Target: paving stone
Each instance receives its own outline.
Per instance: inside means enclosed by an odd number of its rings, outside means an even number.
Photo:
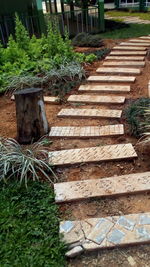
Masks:
[[[60,100],[58,97],[46,96],[44,96],[44,102],[46,103],[59,104]],[[12,95],[11,100],[13,100],[14,102],[15,98],[14,95]]]
[[[140,69],[126,68],[119,68],[111,67],[113,68],[109,67],[101,67],[97,69],[96,72],[99,73],[111,73],[126,74],[140,74],[141,72],[141,70]]]
[[[98,126],[94,126],[76,127],[51,127],[51,130],[49,134],[50,137],[60,138],[61,137],[66,138],[64,137],[71,138],[84,138],[88,137],[92,138],[106,136],[110,136],[123,135],[124,133],[124,129],[123,124],[118,124],[114,125]]]
[[[150,97],[150,82],[149,80],[148,87],[148,97]]]
[[[119,66],[130,67],[132,66],[143,67],[145,66],[145,62],[141,61],[105,61],[103,64],[103,66]]]
[[[137,157],[137,155],[131,143],[127,144],[108,145],[99,147],[93,147],[74,149],[64,150],[49,152],[49,161],[52,165],[57,166],[65,165],[78,164],[91,162],[98,162],[109,161],[125,159],[133,159]]]
[[[97,95],[73,95],[69,96],[69,97],[67,101],[71,103],[76,103],[74,102],[79,103],[100,104],[106,103],[110,104],[108,103],[115,104],[120,104],[125,102],[125,97],[123,96],[111,96],[107,95],[109,96]]]
[[[130,42],[132,43],[128,42],[123,42],[118,45],[125,46],[138,46],[149,47],[150,45],[149,43],[144,43],[144,40],[143,42],[139,43],[141,42],[137,43],[134,43]]]
[[[94,76],[89,76],[87,80],[87,81],[92,82],[134,82],[136,78],[135,77],[125,76],[99,76],[101,75],[97,76],[96,75]]]
[[[80,92],[91,92],[95,93],[104,92],[119,93],[126,92],[124,93],[129,92],[130,92],[131,89],[130,86],[114,85],[96,85],[84,84],[86,85],[81,85],[78,90]]]
[[[80,224],[80,231],[82,228],[83,234],[84,232],[84,237],[81,242],[81,245],[85,251],[90,251],[99,249],[120,247],[121,246],[127,246],[135,244],[137,245],[139,244],[150,243],[150,227],[147,223],[141,224],[141,218],[144,216],[150,220],[150,213],[140,213],[138,214],[132,214],[121,216],[116,216],[101,218],[95,218],[87,219],[79,221],[75,221],[74,224]],[[70,243],[70,238],[67,234],[63,232],[64,236],[65,243]],[[75,230],[73,229],[70,232],[70,236]],[[60,228],[60,234],[61,232],[61,226]],[[75,239],[72,240],[75,242]]]
[[[145,39],[150,40],[150,36],[142,36],[138,38],[142,39]]]
[[[127,55],[125,56],[129,55],[127,56],[132,55],[136,55],[137,56],[142,55],[143,56],[147,54],[147,51],[111,51],[109,55],[123,56]]]
[[[81,118],[120,118],[122,114],[122,112],[121,110],[103,109],[62,109],[58,114],[57,116],[62,118],[64,117]]]
[[[132,46],[134,47],[124,46],[117,46],[113,47],[113,50],[134,50],[139,51],[137,50],[142,51],[146,50],[146,48],[144,47],[140,47],[134,46],[136,47]]]
[[[78,255],[82,253],[83,252],[83,248],[81,246],[77,246],[67,252],[65,255],[65,256],[69,258],[73,258]]]
[[[110,56],[112,55],[108,56],[104,59],[107,60],[121,60],[136,61],[142,61],[143,60],[144,62],[145,57],[143,56]]]
[[[150,45],[150,40],[146,40],[136,39],[130,39],[129,42],[138,43],[143,43],[144,42],[145,43],[149,43]]]
[[[109,177],[109,178],[98,179],[94,179],[78,181],[67,182],[61,183],[57,183],[54,185],[55,195],[55,201],[59,203],[63,202],[80,200],[98,197],[114,196],[119,195],[140,193],[145,192],[149,192],[150,190],[150,172],[146,172],[144,173],[138,173],[126,175]],[[146,224],[144,223],[150,224],[150,218],[148,218],[143,215],[141,218],[140,224]]]

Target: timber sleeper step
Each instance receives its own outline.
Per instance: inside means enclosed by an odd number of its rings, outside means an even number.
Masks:
[[[134,50],[139,51],[143,51],[147,49],[146,47],[140,47],[134,46],[136,47],[132,46],[134,47],[126,46],[115,46],[115,48],[114,46],[112,50],[128,50],[126,51],[131,50],[129,51]]]
[[[143,56],[114,56],[110,54],[110,55],[105,58],[105,60],[118,60],[116,61],[122,60],[120,61],[124,60],[132,62],[133,61],[144,61],[145,57]]]
[[[109,55],[110,57],[110,55],[117,56],[128,56],[126,55],[131,56],[129,55],[134,56],[132,55],[137,56],[145,56],[147,53],[147,51],[111,51]]]
[[[113,82],[131,82],[129,83],[133,82],[131,83],[135,82],[136,78],[137,77],[129,76],[121,76],[115,75],[117,76],[111,76],[113,75],[109,76],[110,75],[106,76],[95,75],[93,76],[89,76],[87,79],[88,82],[108,82],[106,83]]]
[[[145,66],[145,62],[141,61],[104,61],[103,66],[116,66],[131,67],[131,66],[138,67],[143,67]]]

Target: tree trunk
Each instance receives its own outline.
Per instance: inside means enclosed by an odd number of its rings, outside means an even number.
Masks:
[[[48,133],[49,129],[48,122],[46,116],[43,97],[43,90],[40,88],[28,88],[30,89],[26,89],[18,91],[14,94],[15,98],[16,106],[17,128],[17,134],[18,142],[24,144],[28,144],[32,142],[36,141],[42,137],[44,135]]]

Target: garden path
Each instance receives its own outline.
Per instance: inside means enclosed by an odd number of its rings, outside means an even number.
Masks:
[[[70,221],[62,221],[60,225],[60,232],[64,234],[65,241],[69,244],[70,250],[67,254],[68,258],[79,254],[84,251],[88,251],[110,247],[116,247],[124,245],[139,244],[150,242],[150,213],[137,214],[133,214],[117,216],[113,216]],[[105,76],[96,76],[100,69],[96,71],[95,75],[88,77],[87,84],[79,86],[79,92],[85,92],[90,94],[84,95],[72,95],[68,98],[68,102],[79,103],[97,103],[118,104],[123,104],[125,100],[124,93],[130,91],[130,84],[135,81],[136,77],[131,75],[131,73],[138,74],[142,71],[139,67],[144,67],[143,61],[136,61],[136,56],[138,59],[138,52],[134,58],[135,62],[132,62],[133,58],[129,56],[125,56],[125,61],[123,61],[123,54],[120,52],[121,59],[120,64],[125,71],[126,76],[121,76],[122,72],[119,72],[118,64],[120,59],[112,57],[112,52],[105,60],[103,64],[103,72]],[[127,175],[109,177],[101,179],[93,179],[78,181],[59,183],[55,184],[56,202],[62,202],[77,201],[94,197],[111,196],[124,194],[127,195],[141,192],[150,191],[150,172],[144,172],[146,173],[126,174]],[[71,117],[78,118],[78,126],[74,127],[66,126],[56,126],[51,128],[50,136],[54,138],[81,138],[123,135],[124,133],[124,128],[122,124],[111,125],[111,117],[115,117],[119,119],[121,115],[121,109],[112,110],[104,108],[101,109],[91,109],[87,107],[83,109],[70,108],[61,110],[58,115],[60,117]],[[55,165],[62,166],[92,162],[122,160],[132,160],[137,157],[136,151],[131,143],[127,144],[120,144],[97,147],[90,147],[74,149],[54,151],[49,153],[50,161]],[[94,126],[80,127],[80,118],[86,118],[87,117],[91,118],[91,125],[93,117],[108,117],[110,120],[110,124],[103,126]],[[113,76],[107,76],[108,68],[104,66],[110,62],[113,66],[110,71],[111,74],[117,69],[117,75]],[[130,47],[130,51],[136,50],[134,46],[124,46],[125,52]],[[128,67],[128,62],[130,66],[130,59],[133,67],[134,63],[135,65],[133,73]],[[120,85],[113,85],[117,81],[124,83]],[[122,44],[114,49],[118,50],[122,49]],[[94,92],[98,93],[98,95],[91,94]],[[145,51],[148,47],[147,45],[144,47]],[[123,94],[119,97],[117,93]],[[109,92],[109,95],[102,95]],[[103,82],[107,83],[104,86]],[[109,81],[110,85],[107,84]]]

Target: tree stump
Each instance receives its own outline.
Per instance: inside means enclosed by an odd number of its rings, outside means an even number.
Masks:
[[[18,91],[14,94],[15,98],[16,107],[17,127],[17,134],[18,142],[24,144],[28,144],[35,141],[39,140],[42,136],[48,133],[49,129],[48,122],[46,117],[45,106],[44,108],[43,90],[40,88],[29,88],[22,90]]]

